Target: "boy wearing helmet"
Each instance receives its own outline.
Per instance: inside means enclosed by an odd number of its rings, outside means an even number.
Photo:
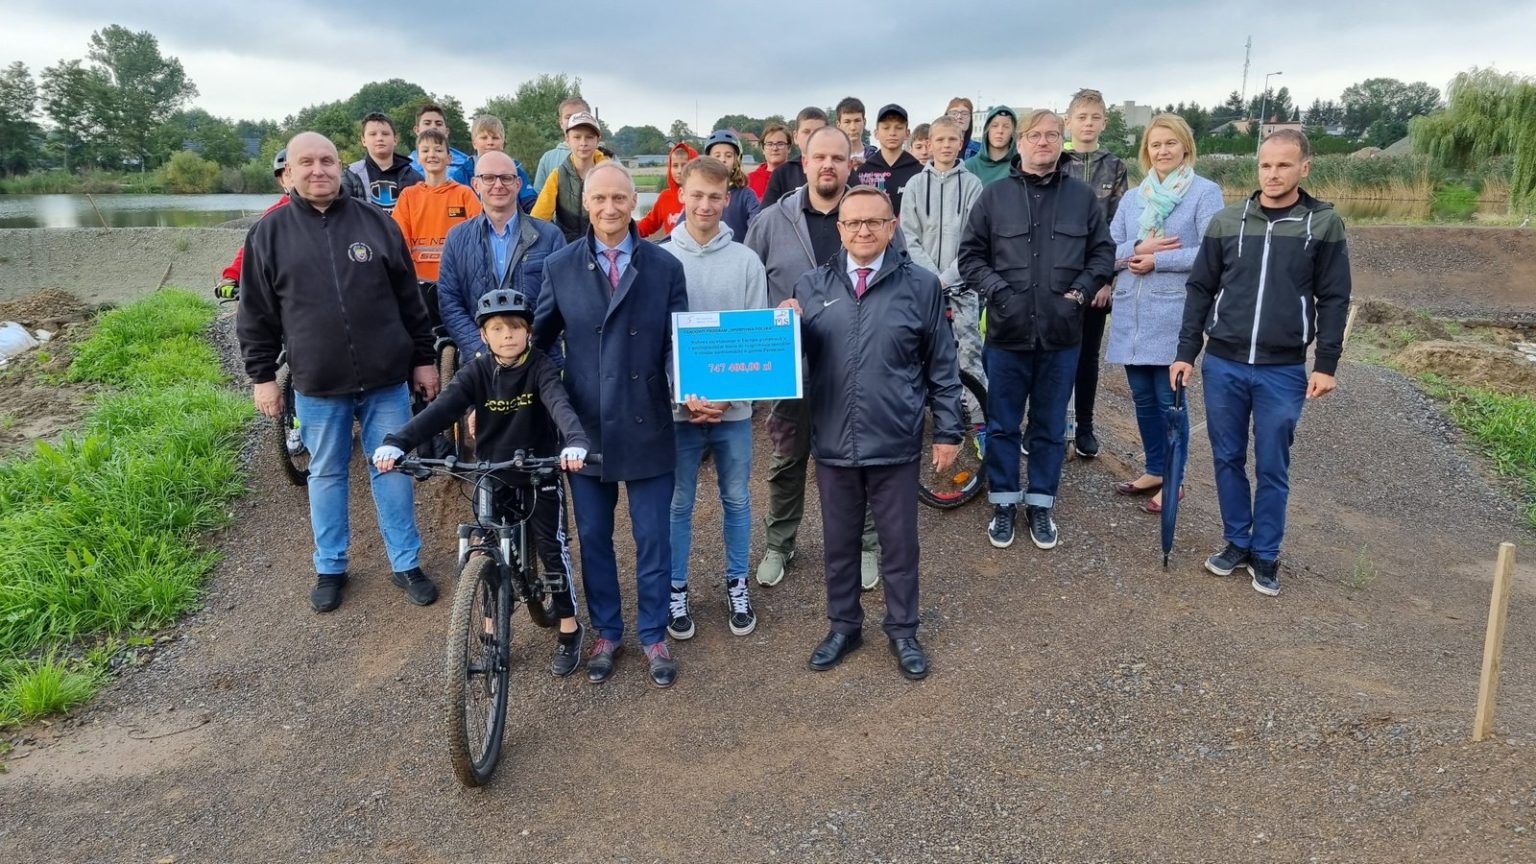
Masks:
[[[739,243],[744,242],[749,224],[754,219],[761,208],[759,195],[750,187],[748,178],[741,165],[741,144],[737,135],[729,130],[715,130],[705,144],[704,154],[715,158],[724,164],[730,172],[729,185],[729,199],[722,220],[732,230],[732,240]]]
[[[399,458],[445,430],[472,408],[477,412],[477,455],[487,461],[508,461],[520,450],[539,457],[559,452],[563,469],[573,471],[582,468],[590,444],[560,379],[559,371],[545,353],[529,345],[533,311],[526,295],[511,289],[498,289],[481,296],[476,308],[476,323],[489,350],[462,367],[434,401],[397,432],[386,436],[372,458],[379,471],[391,471]],[[553,594],[551,612],[560,619],[559,633],[550,671],[559,678],[569,675],[580,662],[584,631],[575,615],[562,481],[556,476],[539,488],[530,519],[537,551],[546,572],[563,574],[563,589]],[[498,509],[512,503],[504,498],[516,493],[503,487],[496,492]]]
[[[220,300],[235,300],[239,294],[238,284],[244,256],[244,244],[236,252],[231,264],[221,272],[221,279],[214,289],[214,296]],[[289,176],[286,163],[287,149],[282,147],[275,155],[273,165],[273,176],[283,195],[263,212],[263,216],[275,209],[289,202]]]

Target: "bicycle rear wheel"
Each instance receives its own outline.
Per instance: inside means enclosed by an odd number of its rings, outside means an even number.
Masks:
[[[986,390],[977,379],[965,371],[960,371],[961,387],[971,398],[962,395],[961,410],[963,437],[955,462],[943,472],[935,472],[926,450],[920,462],[919,500],[926,505],[939,510],[955,509],[974,499],[983,489],[983,463],[985,448],[985,420]],[[932,444],[933,421],[931,407],[925,413],[924,441],[930,448]],[[973,401],[979,407],[974,411],[967,405]]]
[[[462,460],[472,459],[472,444],[468,431],[468,419],[466,415],[456,419],[453,425],[444,434],[455,456]],[[460,357],[456,344],[445,340],[438,351],[437,365],[441,388],[446,388],[460,367]]]
[[[510,591],[501,582],[496,561],[488,555],[472,555],[459,576],[450,620],[446,668],[447,737],[454,772],[464,786],[477,787],[488,781],[499,761],[507,711],[510,640]]]
[[[299,433],[299,421],[296,414],[290,369],[284,365],[279,368],[276,379],[280,392],[280,412],[275,421],[273,435],[278,450],[279,460],[289,481],[295,486],[306,486],[309,474],[310,454],[305,446]]]

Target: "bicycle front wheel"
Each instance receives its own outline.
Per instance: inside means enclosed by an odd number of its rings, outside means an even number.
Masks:
[[[986,391],[978,379],[962,370],[960,376],[962,387],[961,410],[963,437],[955,462],[943,472],[935,472],[929,457],[932,443],[933,421],[931,407],[925,411],[924,441],[928,448],[920,461],[919,500],[926,505],[941,510],[955,509],[974,499],[983,489],[983,464],[985,449],[985,419]]]
[[[455,592],[448,639],[445,694],[448,744],[454,772],[464,786],[477,787],[487,782],[498,764],[506,721],[510,644],[510,589],[502,584],[496,561],[487,555],[473,555],[461,571]]]
[[[302,441],[299,430],[299,421],[296,413],[294,393],[289,367],[284,365],[279,368],[276,379],[280,392],[280,411],[274,425],[274,436],[281,464],[288,480],[295,486],[306,486],[309,474],[310,454]]]

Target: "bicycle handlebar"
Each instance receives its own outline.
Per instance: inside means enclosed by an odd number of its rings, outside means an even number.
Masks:
[[[416,468],[438,469],[443,472],[491,473],[510,469],[528,472],[537,472],[560,468],[561,457],[536,457],[527,455],[522,451],[517,451],[512,459],[498,462],[478,461],[462,461],[452,456],[442,459],[432,459],[411,455],[403,457],[397,464],[397,470],[408,470]],[[582,461],[588,465],[601,465],[601,454],[591,453]]]

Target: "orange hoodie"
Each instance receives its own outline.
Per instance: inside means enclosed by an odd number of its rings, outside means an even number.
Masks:
[[[402,231],[413,259],[418,279],[430,281],[437,281],[442,250],[449,229],[479,214],[482,208],[476,195],[468,186],[449,180],[440,186],[430,187],[425,183],[416,183],[401,191],[392,215]]]
[[[680,178],[675,176],[672,167],[672,153],[681,150],[686,153],[689,161],[699,156],[698,152],[685,142],[678,142],[669,150],[667,167],[668,175],[668,183],[647,215],[638,222],[637,227],[640,238],[649,238],[659,232],[668,234],[683,218],[683,207],[680,197]]]

